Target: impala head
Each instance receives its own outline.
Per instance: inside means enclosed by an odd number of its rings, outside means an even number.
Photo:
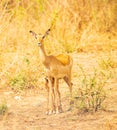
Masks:
[[[31,31],[29,31],[32,36],[37,40],[38,44],[38,46],[41,46],[43,43],[43,41],[48,34],[49,34],[50,30],[49,28],[45,33],[44,35],[40,34],[36,34],[35,32]]]

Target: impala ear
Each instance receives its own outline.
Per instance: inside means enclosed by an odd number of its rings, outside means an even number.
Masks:
[[[46,35],[49,35],[50,30],[51,32],[50,28],[46,31]]]
[[[50,27],[45,33],[43,37],[41,38],[44,39],[48,34],[49,36],[50,29]]]
[[[36,40],[37,38],[37,34],[34,32],[30,30],[29,33],[33,36],[34,36]]]

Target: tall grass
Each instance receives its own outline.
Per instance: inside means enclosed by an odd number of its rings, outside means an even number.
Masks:
[[[92,51],[104,50],[117,49],[117,40],[116,42],[117,32],[116,33],[117,25],[116,26],[117,19],[116,15],[117,7],[116,0],[63,0],[65,1],[59,0],[31,0],[33,1],[27,0],[2,0],[0,3],[0,77],[1,81],[0,84],[4,86],[11,75],[15,77],[23,72],[27,73],[28,70],[28,75],[32,75],[30,79],[36,80],[41,77],[42,69],[40,66],[38,54],[38,49],[36,45],[35,41],[33,41],[28,33],[30,29],[34,30],[38,33],[43,33],[53,24],[51,32],[49,37],[45,41],[46,48],[48,53],[64,52],[68,52],[68,53],[81,50],[86,51],[94,50]],[[31,63],[27,65],[25,59],[29,59],[27,60]],[[34,73],[39,74],[36,76],[33,75]]]

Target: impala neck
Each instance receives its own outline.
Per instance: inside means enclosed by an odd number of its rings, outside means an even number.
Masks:
[[[42,63],[44,64],[47,60],[47,56],[45,50],[44,45],[41,45],[40,48],[40,58]]]

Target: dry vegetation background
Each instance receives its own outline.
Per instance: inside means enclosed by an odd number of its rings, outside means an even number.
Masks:
[[[37,45],[30,35],[28,30],[33,30],[38,33],[44,33],[52,24],[53,26],[49,36],[45,40],[45,46],[48,54],[69,53],[73,56],[75,64],[73,76],[76,86],[81,81],[81,86],[90,87],[94,85],[94,90],[97,87],[102,88],[109,78],[109,83],[113,82],[117,88],[116,80],[117,82],[117,77],[116,73],[117,67],[117,1],[115,0],[1,0],[0,3],[0,90],[12,90],[16,92],[20,92],[24,91],[28,89],[43,89],[42,79],[44,76],[43,71],[43,67],[40,63]],[[101,57],[97,61],[99,68],[93,69],[88,68],[88,72],[83,70],[83,66],[79,62],[77,59],[81,57],[78,57],[78,55],[82,57],[83,55],[87,57],[88,55],[95,59],[96,55]],[[81,90],[83,93],[80,97],[89,96],[85,87],[85,90]],[[101,95],[95,95],[97,99],[101,97],[101,101],[105,98],[104,93]],[[86,77],[90,73],[94,73],[93,77]],[[112,130],[109,124],[105,130]],[[84,64],[86,66],[90,65],[88,61]],[[91,92],[95,93],[95,90],[88,91],[90,94]],[[86,107],[84,103],[81,107]],[[90,104],[90,100],[88,105],[93,105],[95,104]],[[80,81],[79,82],[78,77],[80,77]],[[99,92],[102,90],[98,88]],[[81,94],[79,92],[77,94]]]
[[[39,33],[44,33],[53,23],[53,28],[49,37],[45,42],[48,53],[63,52],[86,52],[107,51],[109,52],[117,49],[117,40],[116,42],[117,34],[117,5],[116,0],[63,0],[65,1],[57,0],[13,0],[2,0],[0,3],[0,78],[1,82],[0,83],[0,87],[4,87],[8,85],[12,78],[19,76],[19,78],[23,78],[28,81],[26,84],[30,85],[35,83],[40,75],[41,70],[39,66],[39,62],[38,51],[36,44],[31,38],[29,34],[29,30],[33,30]],[[35,78],[35,73],[37,74]]]

